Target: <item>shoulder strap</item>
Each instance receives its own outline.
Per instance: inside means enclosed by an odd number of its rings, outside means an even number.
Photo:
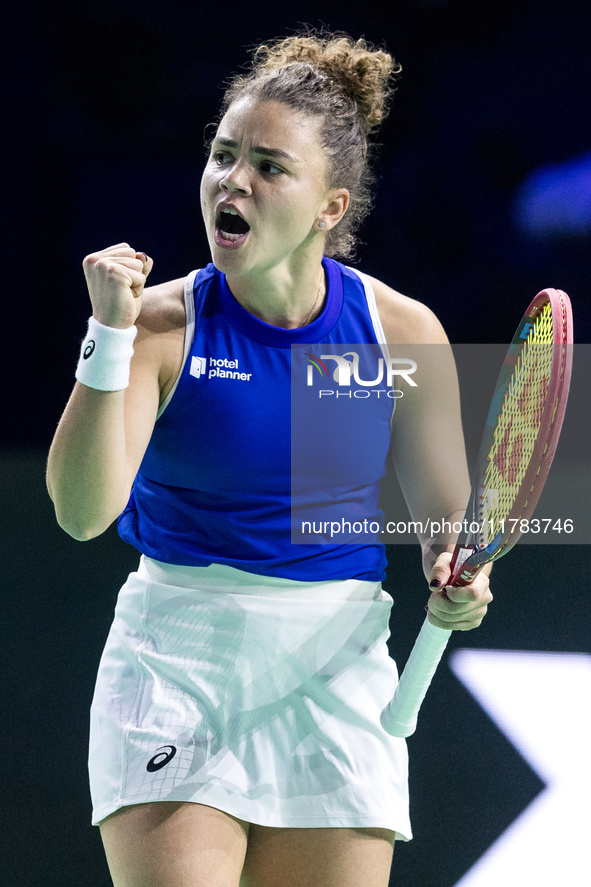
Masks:
[[[198,270],[194,270],[188,274],[184,286],[184,298],[186,317],[183,360],[180,370],[174,385],[159,409],[157,415],[156,419],[159,419],[172,399],[177,387],[192,347],[195,333],[195,315],[194,286],[195,280]]]

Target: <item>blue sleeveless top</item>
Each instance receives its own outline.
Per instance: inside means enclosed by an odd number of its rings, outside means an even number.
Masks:
[[[195,274],[191,294],[188,290],[185,361],[177,383],[158,418],[127,504],[118,522],[120,536],[148,557],[172,564],[197,567],[219,562],[253,573],[306,581],[355,578],[381,582],[385,574],[385,547],[379,540],[382,514],[378,507],[379,482],[385,472],[394,400],[387,396],[386,383],[368,388],[375,375],[376,358],[356,357],[365,342],[374,350],[384,340],[372,290],[356,272],[331,259],[323,259],[328,289],[325,306],[318,318],[303,328],[287,329],[272,326],[250,314],[234,298],[223,275],[211,264]],[[341,344],[351,344],[360,371],[336,386],[338,361],[329,354],[342,352]]]

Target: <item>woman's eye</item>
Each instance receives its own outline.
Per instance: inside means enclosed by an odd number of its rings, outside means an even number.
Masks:
[[[266,172],[272,175],[275,175],[283,173],[283,170],[270,161],[264,161],[261,165],[261,169]]]
[[[226,165],[233,162],[233,157],[229,152],[221,150],[212,152],[212,161],[219,167]],[[270,161],[262,161],[260,164],[261,171],[270,175],[274,176],[282,174],[285,171]]]

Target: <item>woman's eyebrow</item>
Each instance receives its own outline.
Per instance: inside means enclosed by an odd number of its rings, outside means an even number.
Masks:
[[[252,152],[274,158],[287,160],[294,163],[298,163],[297,159],[288,153],[281,149],[272,148],[263,146],[253,146]],[[239,149],[239,143],[234,140],[227,138],[219,137],[214,140],[220,145],[233,149]]]

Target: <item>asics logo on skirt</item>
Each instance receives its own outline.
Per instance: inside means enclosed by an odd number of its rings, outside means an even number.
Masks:
[[[148,772],[156,772],[165,766],[173,759],[176,754],[177,750],[175,746],[169,745],[168,746],[164,746],[157,749],[157,753],[148,763],[146,767]]]

